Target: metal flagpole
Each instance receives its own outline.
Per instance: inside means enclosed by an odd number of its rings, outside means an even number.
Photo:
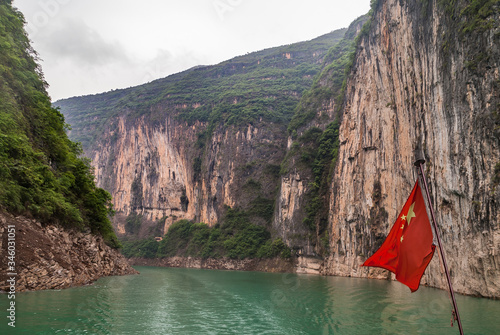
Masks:
[[[421,175],[427,197],[427,200],[431,214],[433,224],[443,264],[452,300],[454,311],[454,319],[457,320],[459,329],[461,335],[463,335],[463,330],[453,289],[446,260],[444,255],[441,241],[433,209],[429,192],[426,180],[423,169],[424,159],[418,159],[414,164],[419,170],[420,175]]]

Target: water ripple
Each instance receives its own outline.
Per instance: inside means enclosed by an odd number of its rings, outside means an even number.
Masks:
[[[99,280],[96,285],[59,291],[31,292],[18,294],[16,300],[18,308],[16,333],[6,327],[6,323],[0,323],[0,334],[239,334],[421,334],[456,334],[457,329],[450,326],[451,309],[446,292],[424,287],[412,294],[407,287],[397,282],[300,275],[156,268],[141,267],[139,276],[112,277]],[[500,314],[500,301],[457,296],[466,334],[500,334],[498,318]],[[0,295],[0,303],[8,303],[6,296]]]

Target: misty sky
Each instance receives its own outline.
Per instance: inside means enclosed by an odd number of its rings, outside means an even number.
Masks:
[[[38,52],[53,101],[63,98],[96,93],[138,85],[199,65],[215,64],[233,57],[262,49],[311,39],[339,28],[347,27],[354,19],[368,12],[370,0],[142,0],[14,0],[13,5],[22,11],[28,23],[27,30],[35,48]]]

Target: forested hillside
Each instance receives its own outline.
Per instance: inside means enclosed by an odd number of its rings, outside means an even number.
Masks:
[[[0,209],[16,214],[30,215],[46,223],[58,223],[63,226],[78,228],[102,235],[109,244],[115,247],[119,245],[109,220],[108,215],[112,212],[111,197],[109,193],[95,185],[92,167],[88,159],[80,157],[82,150],[80,145],[69,140],[66,134],[67,125],[61,112],[51,106],[51,102],[46,90],[47,84],[44,80],[42,71],[37,61],[37,55],[31,46],[23,27],[24,23],[23,15],[11,6],[12,1],[2,0],[0,4]]]
[[[101,138],[102,130],[110,128],[110,123],[116,125],[117,117],[126,117],[130,120],[145,117],[148,123],[160,124],[164,121],[166,114],[175,116],[178,121],[187,122],[190,126],[196,122],[209,123],[207,130],[211,131],[222,123],[226,125],[245,125],[262,121],[287,124],[293,115],[297,103],[303,91],[309,89],[316,74],[320,71],[324,54],[344,36],[346,29],[340,29],[310,41],[272,48],[238,57],[213,66],[199,66],[183,72],[139,86],[95,95],[60,100],[54,103],[62,109],[73,128],[70,137],[81,142],[85,150],[91,150]],[[200,135],[200,141],[206,140],[211,134],[206,133]]]

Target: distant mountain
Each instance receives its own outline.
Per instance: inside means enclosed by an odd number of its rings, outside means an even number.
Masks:
[[[165,113],[176,115],[178,119],[191,123],[195,121],[206,122],[217,113],[221,113],[220,118],[229,123],[242,123],[253,122],[260,119],[282,123],[287,123],[293,115],[295,106],[303,91],[310,87],[314,76],[320,71],[323,58],[327,51],[341,39],[347,29],[341,29],[306,42],[302,42],[252,53],[229,60],[214,66],[200,66],[136,87],[95,95],[59,100],[53,104],[60,107],[73,129],[70,133],[71,138],[82,143],[84,150],[89,150],[93,146],[105,127],[106,123],[125,115],[135,118],[145,115],[149,120],[157,118],[162,119]],[[159,106],[168,107],[168,111],[164,110],[154,110]]]

